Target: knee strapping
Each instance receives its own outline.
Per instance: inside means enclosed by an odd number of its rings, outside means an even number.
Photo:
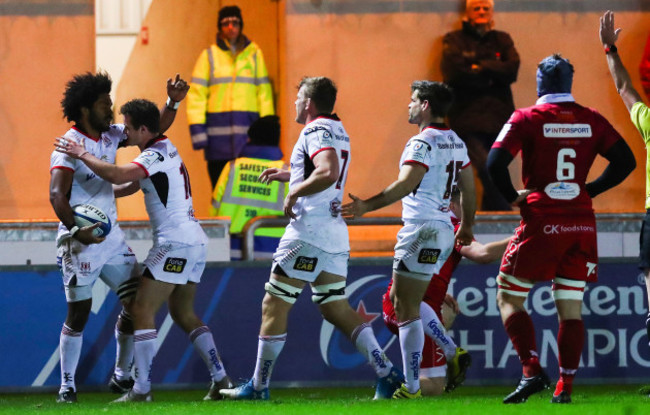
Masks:
[[[126,323],[132,323],[132,316],[123,308],[118,316],[118,318]]]
[[[510,275],[499,272],[499,274],[497,277],[497,282],[498,290],[512,296],[521,297],[526,298],[533,286],[533,283],[528,283],[521,281],[514,277]]]
[[[130,298],[135,296],[139,283],[139,278],[131,278],[118,286],[116,292],[120,301],[124,301]]]
[[[553,298],[556,300],[578,300],[582,301],[584,296],[584,290],[586,285],[586,281],[570,280],[570,279],[555,277],[552,288]]]
[[[345,292],[345,287],[346,285],[345,281],[340,281],[334,283],[315,286],[312,286],[312,301],[317,304],[321,305],[329,302],[341,300],[346,299]]]
[[[265,284],[265,291],[272,295],[277,297],[285,301],[290,304],[294,304],[302,290],[302,288],[295,287],[285,283],[280,282],[274,279],[272,279]]]

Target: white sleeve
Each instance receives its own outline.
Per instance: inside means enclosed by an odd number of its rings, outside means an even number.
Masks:
[[[417,138],[412,138],[407,144],[402,159],[403,160],[402,164],[407,163],[414,163],[422,165],[428,170],[432,162],[432,146],[424,140]]]
[[[327,128],[320,126],[316,126],[305,131],[305,142],[310,159],[312,158],[319,152],[325,149],[335,148],[333,135]]]
[[[132,162],[132,163],[136,164],[142,168],[147,172],[147,176],[150,176],[162,170],[163,168],[163,161],[165,160],[164,156],[160,153],[153,150],[147,149],[138,155]]]
[[[53,151],[51,155],[50,166],[50,170],[57,168],[61,168],[70,170],[75,171],[76,169],[76,160],[64,154],[57,151]]]

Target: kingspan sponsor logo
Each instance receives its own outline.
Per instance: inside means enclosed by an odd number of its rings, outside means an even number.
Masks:
[[[371,353],[378,367],[382,368],[386,368],[386,363],[385,365],[386,360],[385,355],[383,352],[378,349],[374,349]]]
[[[264,360],[264,361],[261,372],[262,378],[261,376],[261,381],[262,385],[267,383],[271,368],[273,361],[271,360]]]
[[[445,345],[449,344],[449,341],[445,335],[440,328],[438,324],[435,320],[432,320],[427,323],[427,325],[432,331],[434,335],[438,341]]]
[[[412,352],[411,355],[411,359],[409,364],[410,368],[414,375],[414,379],[418,379],[419,377],[419,373],[421,356],[421,352]]]
[[[219,358],[215,349],[214,348],[209,351],[210,359],[210,360],[212,364],[217,370],[221,370],[222,368]]]
[[[346,294],[351,305],[371,325],[376,338],[381,348],[385,351],[397,338],[386,327],[381,318],[381,310],[366,310],[365,304],[375,304],[380,303],[382,295],[385,291],[390,277],[384,274],[375,274],[360,278],[346,287]],[[320,346],[321,356],[325,364],[335,369],[350,369],[367,364],[367,357],[359,353],[353,343],[340,331],[335,329],[331,323],[323,321],[320,332]],[[374,352],[371,356],[376,359]]]

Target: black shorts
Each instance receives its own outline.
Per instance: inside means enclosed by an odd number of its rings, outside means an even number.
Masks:
[[[639,239],[640,245],[639,268],[644,269],[650,268],[650,209],[648,209],[645,215],[643,220]]]

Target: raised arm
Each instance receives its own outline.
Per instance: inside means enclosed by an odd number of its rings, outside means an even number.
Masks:
[[[165,105],[160,110],[160,134],[164,133],[172,124],[175,118],[179,104],[186,96],[190,86],[177,73],[174,79],[170,78],[167,81],[167,91],[168,99]]]
[[[621,31],[620,27],[616,30],[614,22],[614,13],[608,10],[600,19],[599,39],[605,48],[608,66],[618,92],[629,111],[636,102],[643,100],[633,86],[628,72],[622,63],[615,44]]]

